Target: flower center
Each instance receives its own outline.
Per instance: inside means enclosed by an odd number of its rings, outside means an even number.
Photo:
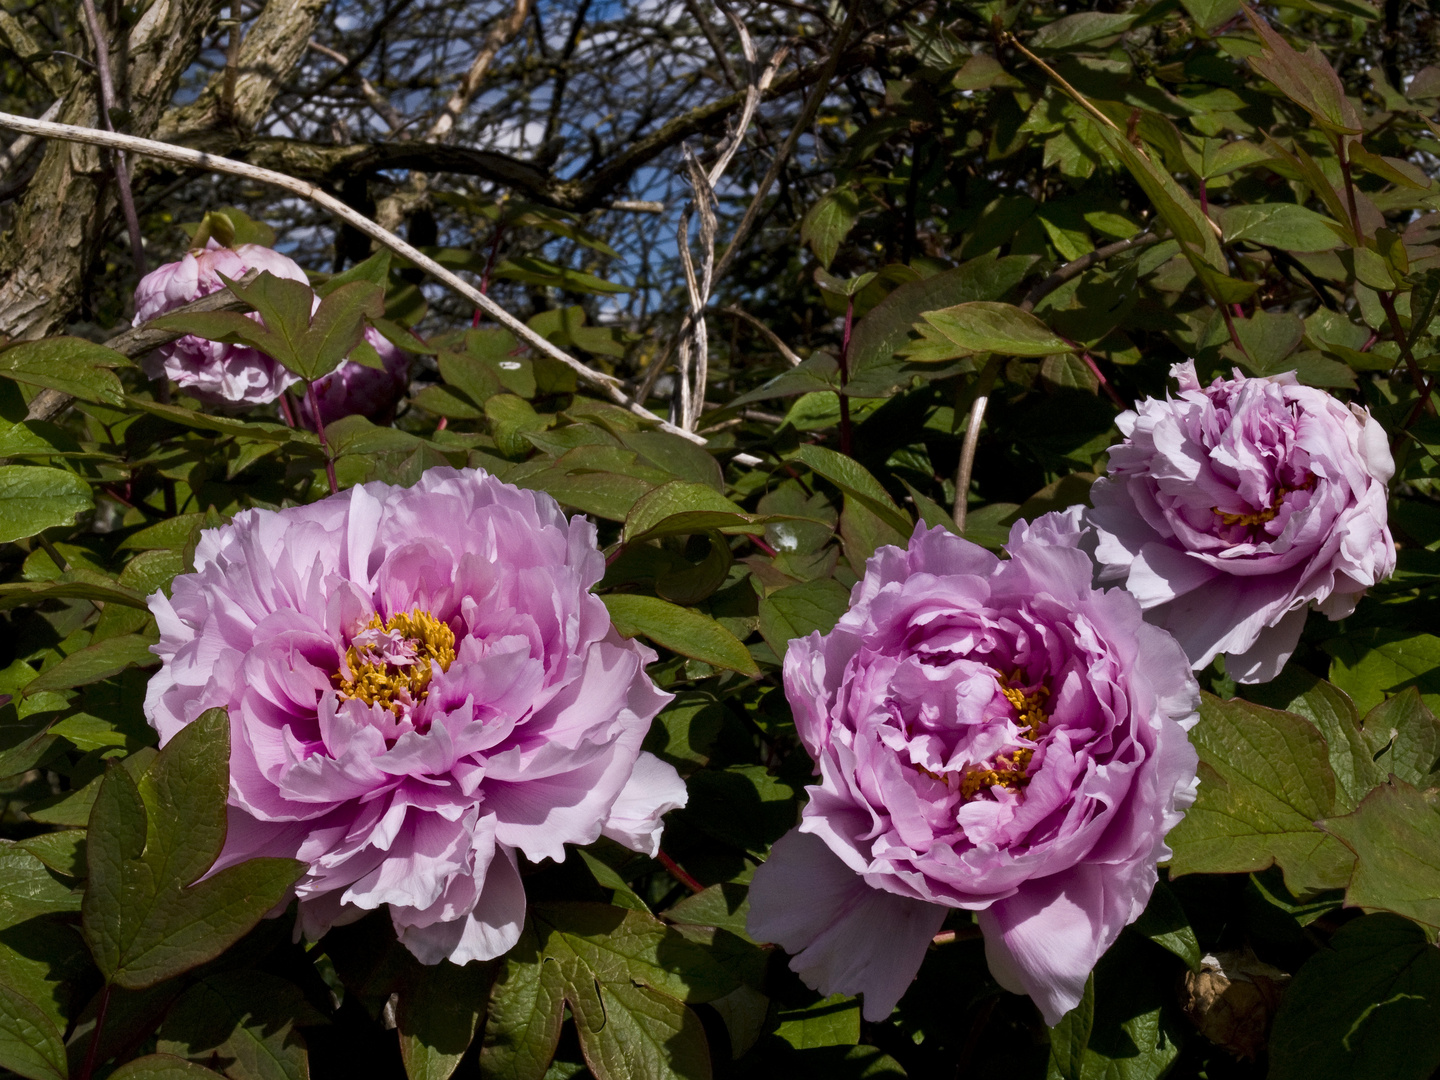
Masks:
[[[1026,770],[1033,755],[1033,748],[1023,747],[997,757],[989,768],[971,770],[965,774],[961,787],[961,796],[968,801],[982,790],[998,785],[1017,791],[1030,782]],[[1026,737],[1032,741],[1037,741],[1048,716],[1041,703],[1042,699],[1049,696],[1049,688],[1041,684],[1028,691],[1021,687],[1021,672],[1017,669],[1008,677],[997,673],[997,680],[1003,695],[1016,711],[1018,722],[1026,728]]]
[[[1303,483],[1293,487],[1282,485],[1278,487],[1277,492],[1270,506],[1256,512],[1244,513],[1229,513],[1216,508],[1211,508],[1226,526],[1240,525],[1250,527],[1261,525],[1273,520],[1277,515],[1286,495],[1297,491],[1314,489],[1316,477],[1311,473]]]
[[[417,608],[409,614],[397,613],[382,623],[378,614],[373,616],[366,628],[356,635],[346,652],[346,670],[338,671],[332,676],[341,700],[358,699],[369,705],[380,704],[389,709],[398,717],[425,698],[433,673],[432,660],[444,672],[455,659],[454,635],[450,628],[430,613]]]

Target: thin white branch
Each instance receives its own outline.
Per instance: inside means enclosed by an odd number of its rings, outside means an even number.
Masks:
[[[36,139],[34,135],[24,134],[12,141],[9,147],[0,148],[0,177],[2,177],[27,150]],[[54,101],[41,116],[42,121],[51,121],[60,114],[66,99],[62,96]]]
[[[234,175],[287,190],[326,209],[373,240],[405,258],[464,297],[533,348],[570,368],[584,383],[602,390],[613,402],[675,434],[702,445],[706,439],[657,419],[653,414],[624,394],[619,379],[592,369],[548,341],[480,291],[402,239],[315,186],[292,176],[219,156],[138,137],[86,127],[40,121],[0,112],[0,128],[44,138],[54,138],[137,153],[208,171]]]

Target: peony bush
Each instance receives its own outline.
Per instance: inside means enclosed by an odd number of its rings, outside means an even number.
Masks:
[[[859,1080],[1001,1076],[1030,1080],[1431,1080],[1440,1073],[1440,640],[1433,623],[1440,568],[1440,189],[1432,176],[1440,82],[1419,8],[1324,4],[1285,9],[1284,35],[1245,5],[966,8],[944,1],[915,5],[750,5],[745,58],[711,5],[533,7],[511,38],[492,10],[251,5],[233,64],[206,89],[154,40],[198,5],[94,5],[133,42],[93,70],[89,11],[15,4],[0,26],[12,108],[84,119],[108,76],[117,131],[165,131],[305,176],[282,196],[187,175],[174,187],[127,141],[140,246],[131,246],[108,153],[51,137],[8,146],[1,215],[0,378],[0,1079],[53,1080]],[[411,248],[337,225],[317,191],[403,215]],[[26,258],[84,219],[83,276],[43,288]],[[491,62],[478,98],[435,96],[477,33]],[[786,40],[815,46],[780,65],[748,132],[744,86]],[[396,27],[420,27],[443,56],[419,78]],[[260,47],[303,56],[286,75],[245,59]],[[200,205],[221,189],[276,226]],[[224,18],[207,31],[205,62],[229,55]],[[153,102],[197,90],[181,124]],[[274,77],[279,112],[247,116]],[[282,7],[302,30],[273,49]]]

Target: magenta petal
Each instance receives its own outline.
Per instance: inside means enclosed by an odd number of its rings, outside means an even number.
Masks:
[[[792,954],[791,966],[809,986],[823,994],[864,994],[863,1016],[870,1021],[885,1020],[913,980],[930,943],[948,913],[944,907],[874,889],[835,856],[820,839],[793,830],[775,844],[767,861],[757,870],[750,887],[748,931],[757,941],[775,941]]]
[[[402,924],[403,912],[395,911],[396,930],[400,941],[423,963],[437,963],[445,959],[460,965],[476,960],[489,960],[503,955],[519,940],[526,911],[526,898],[513,854],[503,848],[498,850],[485,875],[483,887],[474,907],[461,918],[422,926]]]
[[[997,902],[976,916],[985,940],[987,962],[996,981],[1007,990],[1031,996],[1048,1025],[1053,1026],[1079,1002],[1091,970],[1127,924],[1139,916],[1154,885],[1156,869],[1149,863],[1126,868],[1085,863],[1063,874],[1030,882],[1014,896]]]
[[[613,805],[601,833],[633,850],[655,857],[659,851],[663,815],[671,810],[685,807],[689,793],[674,767],[647,752],[640,752],[630,776]]]

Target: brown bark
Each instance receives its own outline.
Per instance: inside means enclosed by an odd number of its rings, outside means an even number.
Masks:
[[[266,115],[285,79],[304,54],[321,12],[330,0],[269,0],[242,41],[234,74],[233,104],[226,100],[226,72],[217,75],[193,103],[166,113],[153,137],[162,141],[187,145],[213,153],[228,154],[248,139]]]
[[[115,189],[97,148],[52,141],[15,214],[13,229],[0,242],[0,332],[16,339],[34,340],[60,328],[70,319],[80,303],[84,272],[115,206]],[[130,132],[152,135],[180,77],[199,49],[203,30],[214,17],[219,0],[155,0],[130,32],[124,48],[111,49],[112,64],[118,72],[122,56],[132,115]],[[79,68],[68,88],[61,122],[89,126],[98,125],[98,89],[92,71]]]

